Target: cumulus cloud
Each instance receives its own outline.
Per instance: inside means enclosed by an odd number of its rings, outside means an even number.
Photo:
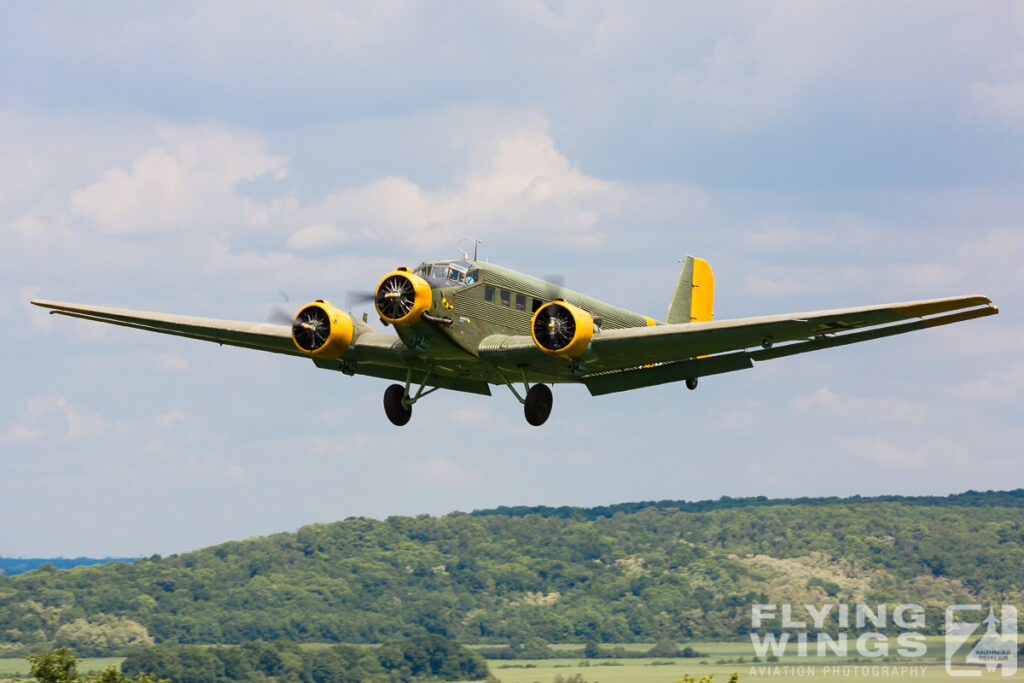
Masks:
[[[790,403],[797,410],[810,412],[814,411],[823,412],[834,417],[860,424],[875,424],[885,422],[894,422],[902,424],[920,424],[927,419],[929,412],[927,405],[910,400],[886,397],[869,398],[837,395],[825,386],[808,396],[798,396],[793,398]]]
[[[460,424],[467,425],[482,424],[488,422],[492,419],[491,413],[489,409],[483,407],[471,405],[467,405],[452,412],[450,416],[452,420]]]
[[[850,454],[864,459],[871,463],[887,468],[904,469],[911,469],[922,468],[927,464],[929,459],[926,450],[922,448],[907,448],[895,445],[883,438],[875,436],[865,436],[847,439],[841,443],[842,449]]]
[[[153,364],[155,368],[167,372],[180,373],[187,372],[191,369],[188,362],[182,355],[175,353],[163,353],[153,355]]]
[[[184,421],[187,417],[186,413],[180,409],[174,409],[163,414],[157,416],[152,419],[153,424],[158,427],[164,429],[169,429],[180,422]]]
[[[213,478],[239,483],[245,481],[246,473],[243,467],[224,458],[216,456],[200,456],[189,454],[184,457],[182,462],[186,471],[192,474],[206,479]]]
[[[39,439],[41,435],[41,431],[37,428],[30,427],[19,423],[16,423],[9,426],[7,430],[0,434],[0,442],[5,443],[21,443],[35,441]]]
[[[1016,362],[1010,366],[997,371],[986,372],[982,377],[962,383],[951,391],[953,395],[966,398],[994,400],[1013,400],[1024,394],[1024,363]],[[1020,347],[1015,350],[1019,352]]]
[[[43,396],[30,399],[26,402],[26,411],[33,422],[34,428],[41,428],[44,418],[50,415],[55,415],[62,419],[64,426],[64,438],[70,440],[94,438],[107,436],[116,431],[123,431],[124,424],[113,423],[97,414],[80,410],[70,404],[64,396]]]
[[[838,443],[839,449],[849,455],[886,469],[917,470],[959,470],[972,464],[978,458],[955,442],[931,439],[918,441],[912,445],[900,445],[881,435],[862,435],[854,437],[841,438]]]
[[[464,468],[449,459],[440,456],[436,456],[428,460],[413,463],[406,465],[402,468],[406,473],[430,485],[452,488],[480,483],[482,476],[478,470],[471,468]]]
[[[161,126],[157,132],[160,144],[141,153],[133,162],[130,169],[114,168],[107,170],[100,180],[71,194],[69,204],[72,214],[90,220],[100,232],[113,235],[220,227],[227,223],[231,225],[264,225],[269,219],[269,208],[238,193],[238,184],[268,175],[279,179],[285,175],[285,160],[267,153],[265,139],[258,134],[229,129],[223,126],[211,124],[191,127]]]
[[[467,232],[477,234],[505,229],[516,231],[517,237],[577,246],[597,246],[605,239],[600,227],[601,218],[620,209],[622,189],[610,182],[586,175],[558,150],[546,130],[524,130],[498,140],[490,157],[472,168],[454,184],[438,190],[428,190],[401,176],[387,176],[361,186],[336,191],[303,212],[309,224],[294,232],[288,242],[289,249],[306,250],[331,247],[354,240],[392,241],[401,240],[420,246],[431,246]]]

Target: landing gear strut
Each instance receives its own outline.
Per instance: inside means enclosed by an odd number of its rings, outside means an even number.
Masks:
[[[524,411],[525,417],[528,423],[534,426],[539,426],[545,423],[551,412],[553,405],[553,397],[550,388],[544,384],[534,384],[527,392],[524,404]]]
[[[528,423],[533,426],[540,426],[544,424],[550,415],[553,405],[553,397],[550,388],[543,384],[536,384],[531,387],[527,379],[526,371],[522,368],[522,381],[526,391],[525,398],[518,392],[514,386],[500,369],[496,368],[498,374],[519,402],[524,405],[524,414]]]
[[[411,418],[412,406],[421,398],[435,391],[441,387],[435,386],[427,389],[427,383],[431,377],[432,371],[426,373],[419,388],[413,396],[410,395],[410,386],[412,378],[412,369],[408,369],[405,385],[392,384],[385,390],[383,403],[387,417],[395,426],[405,426]]]

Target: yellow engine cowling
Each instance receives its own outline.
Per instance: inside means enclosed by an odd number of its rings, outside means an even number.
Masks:
[[[315,358],[334,361],[344,355],[353,340],[354,326],[350,316],[336,308],[327,301],[318,299],[302,308],[295,317],[292,327],[292,337],[295,344],[303,353]]]
[[[375,291],[375,307],[382,320],[393,325],[406,326],[419,322],[422,314],[430,309],[432,302],[432,294],[430,284],[423,278],[411,272],[407,268],[401,267],[383,277]]]
[[[539,308],[534,314],[531,325],[531,334],[536,345],[546,353],[568,358],[575,358],[583,354],[589,346],[594,330],[594,318],[588,313],[561,298],[557,298]]]

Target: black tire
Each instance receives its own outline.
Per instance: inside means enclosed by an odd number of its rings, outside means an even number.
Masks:
[[[386,390],[384,394],[384,406],[388,419],[396,426],[403,426],[407,424],[411,418],[412,410],[411,406],[405,407],[402,402],[404,397],[405,391],[403,386],[398,384],[392,384]]]
[[[534,426],[540,426],[544,424],[550,415],[553,405],[553,398],[551,390],[547,385],[541,384],[535,384],[529,390],[526,395],[524,406],[524,412],[527,422]]]
[[[688,378],[685,382],[688,389],[691,390],[695,390],[698,385],[698,378]]]

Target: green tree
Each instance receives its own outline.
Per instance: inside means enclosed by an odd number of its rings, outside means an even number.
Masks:
[[[72,655],[67,648],[60,648],[48,653],[31,656],[27,658],[31,665],[30,673],[37,683],[170,683],[167,679],[158,681],[155,677],[141,674],[133,678],[127,678],[116,668],[112,666],[99,673],[91,673],[84,676],[80,675],[77,670],[78,659]]]

